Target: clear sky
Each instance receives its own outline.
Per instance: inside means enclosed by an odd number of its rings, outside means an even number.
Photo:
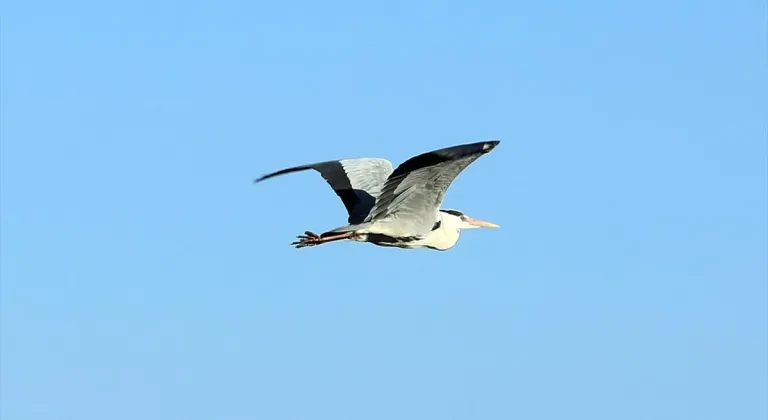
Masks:
[[[763,420],[768,416],[766,136],[767,107],[765,2],[713,0],[618,2],[603,0],[532,2],[408,2],[90,1],[5,1],[1,23],[2,244],[0,306],[0,416],[4,420],[401,419]],[[432,148],[498,138],[500,146],[468,168],[451,187],[444,205],[499,224],[502,229],[468,231],[450,252],[408,251],[344,242],[297,250],[288,245],[303,230],[323,231],[346,223],[341,202],[316,173],[296,174],[253,185],[252,178],[287,166],[343,157],[385,157],[396,163]]]

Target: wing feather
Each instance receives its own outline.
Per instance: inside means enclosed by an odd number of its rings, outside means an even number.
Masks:
[[[342,201],[349,215],[348,223],[359,223],[367,216],[388,177],[393,171],[393,166],[388,160],[376,158],[355,158],[321,162],[287,168],[257,178],[254,182],[259,182],[281,175],[312,169],[318,171]]]
[[[430,231],[438,217],[438,211],[447,189],[454,180],[464,169],[481,156],[489,152],[498,145],[500,141],[486,141],[445,148],[422,154],[405,161],[395,169],[384,184],[366,221],[396,220],[397,223],[390,223],[387,231],[405,236],[425,234]]]

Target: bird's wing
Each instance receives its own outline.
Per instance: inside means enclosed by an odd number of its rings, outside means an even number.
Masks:
[[[348,223],[359,223],[366,217],[373,206],[382,186],[394,169],[392,165],[387,159],[369,158],[356,158],[321,162],[283,169],[257,178],[254,182],[258,182],[281,175],[311,169],[318,171],[340,198],[345,206],[349,215]]]
[[[393,233],[404,235],[417,235],[429,232],[436,221],[437,213],[442,202],[446,191],[455,178],[469,165],[479,157],[489,152],[498,145],[500,141],[485,141],[440,149],[413,157],[397,167],[387,179],[366,221],[374,222],[384,219],[394,219],[395,223],[388,224]]]

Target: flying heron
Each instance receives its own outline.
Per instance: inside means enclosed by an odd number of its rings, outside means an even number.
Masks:
[[[461,171],[481,156],[493,150],[500,142],[494,140],[448,147],[421,154],[407,160],[394,169],[389,160],[377,158],[359,158],[328,161],[288,168],[262,176],[254,181],[255,183],[280,175],[312,169],[320,173],[342,201],[348,213],[348,225],[336,228],[319,235],[310,231],[298,236],[299,241],[290,244],[300,248],[341,240],[349,240],[372,243],[376,245],[409,249],[422,248],[445,250],[452,248],[458,241],[461,229],[482,228],[498,228],[496,224],[472,218],[457,210],[440,209],[446,190]]]

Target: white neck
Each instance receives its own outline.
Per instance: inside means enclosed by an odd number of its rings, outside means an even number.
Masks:
[[[439,250],[446,250],[452,248],[458,242],[460,235],[460,231],[459,226],[463,223],[459,217],[447,213],[439,212],[440,220],[440,226],[425,236],[422,241],[430,247]]]

